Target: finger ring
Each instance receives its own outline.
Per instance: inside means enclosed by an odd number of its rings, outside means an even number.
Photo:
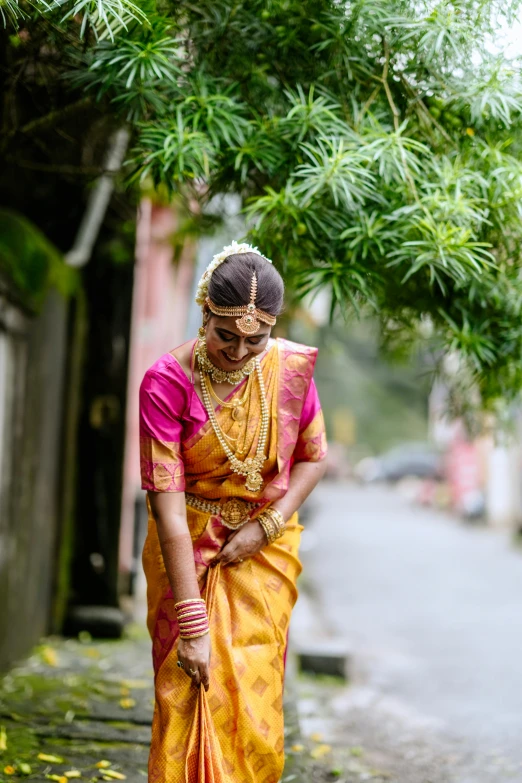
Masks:
[[[182,661],[178,660],[177,662],[177,666],[180,668],[184,668],[184,665]]]
[[[189,672],[193,677],[197,672],[197,670],[194,670],[189,668]]]

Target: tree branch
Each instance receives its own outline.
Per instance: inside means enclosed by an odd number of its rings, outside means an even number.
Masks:
[[[386,39],[383,39],[383,43],[385,60],[381,79],[393,116],[394,127],[396,132],[399,132],[400,122],[399,124],[400,114],[395,103],[389,86],[388,79],[390,54],[389,45]]]
[[[19,134],[29,134],[52,125],[61,120],[75,114],[79,109],[86,108],[92,104],[92,98],[88,96],[60,109],[55,110],[41,117],[39,117],[27,123],[21,127],[15,128],[5,134],[1,147],[4,150],[11,139]]]
[[[90,194],[73,246],[65,255],[65,259],[68,265],[75,267],[82,267],[89,261],[114,188],[114,178],[121,169],[130,139],[130,130],[126,127],[121,127],[113,133],[109,140],[104,166],[104,172],[98,179]]]
[[[415,99],[416,104],[418,105],[422,113],[431,124],[436,127],[446,141],[454,148],[457,148],[453,140],[446,131],[431,114],[420,96],[410,84],[404,75],[405,74],[401,74],[401,80],[405,88]]]
[[[51,164],[39,163],[27,160],[19,159],[9,155],[6,160],[15,162],[17,166],[37,171],[64,174],[92,176],[99,176],[105,172],[101,167],[94,167],[80,166],[61,164]]]
[[[413,196],[416,202],[420,203],[419,198],[415,184],[407,163],[406,157],[400,134],[400,113],[394,101],[388,81],[390,54],[389,44],[385,38],[383,38],[383,44],[385,60],[382,75],[382,81],[384,88],[393,116],[394,126],[401,154],[401,159],[403,164],[406,177],[412,191]]]
[[[380,91],[382,85],[378,84],[372,92],[370,96],[364,104],[358,117],[358,122],[360,123],[364,117],[365,114],[373,103],[377,97]]]

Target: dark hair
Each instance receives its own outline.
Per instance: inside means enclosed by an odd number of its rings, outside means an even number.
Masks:
[[[283,306],[284,284],[280,274],[269,261],[254,253],[232,254],[212,273],[209,285],[208,294],[213,303],[220,307],[236,307],[246,305],[250,302],[250,293],[253,274],[256,273],[258,284],[256,302],[256,307],[274,316],[279,315]]]

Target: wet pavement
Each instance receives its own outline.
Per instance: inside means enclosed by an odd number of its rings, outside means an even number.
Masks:
[[[469,526],[440,512],[410,506],[394,489],[323,483],[313,496],[313,508],[303,536],[302,557],[305,567],[301,589],[304,602],[312,606],[314,620],[307,619],[314,637],[344,639],[350,650],[351,683],[347,685],[299,680],[299,710],[304,736],[320,736],[333,747],[328,760],[339,780],[389,779],[401,783],[499,783],[522,780],[522,552],[514,548],[508,536],[486,528]],[[294,635],[303,635],[303,619],[297,610]]]
[[[52,779],[65,783],[68,779],[111,780],[126,780],[131,783],[147,780],[147,762],[153,706],[150,643],[141,628],[130,628],[125,639],[118,641],[94,641],[83,633],[82,640],[46,639],[30,657],[0,679],[0,723],[4,732],[4,749],[0,754],[0,780],[5,781],[29,777],[37,782]]]

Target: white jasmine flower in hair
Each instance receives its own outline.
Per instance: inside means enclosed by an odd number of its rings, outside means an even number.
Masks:
[[[222,251],[215,255],[200,279],[197,290],[195,300],[198,305],[203,306],[208,295],[208,289],[211,276],[215,269],[226,260],[227,257],[231,255],[253,253],[258,255],[270,263],[273,262],[264,256],[257,247],[254,247],[245,243],[238,243],[234,240],[229,246],[224,247]]]

